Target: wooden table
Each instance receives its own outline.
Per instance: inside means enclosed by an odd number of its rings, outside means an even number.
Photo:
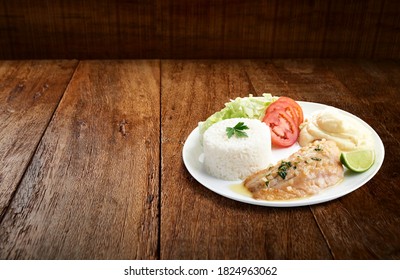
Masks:
[[[186,61],[164,60],[114,60],[108,61],[41,61],[0,61],[0,259],[400,259],[400,116],[400,65],[398,61],[344,60],[206,60]],[[298,100],[323,103],[340,108],[358,116],[370,124],[380,136],[386,148],[386,158],[378,174],[361,188],[339,199],[318,205],[292,208],[278,208],[255,206],[234,201],[215,194],[195,181],[185,168],[182,159],[182,149],[184,142],[197,123],[223,107],[224,103],[237,96],[260,95],[264,92],[288,96]]]

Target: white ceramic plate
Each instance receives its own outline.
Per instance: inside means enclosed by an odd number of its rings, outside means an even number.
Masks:
[[[377,133],[365,122],[359,118],[343,110],[337,109],[343,113],[357,120],[371,132],[375,143],[375,161],[372,167],[367,171],[363,173],[354,173],[345,169],[345,176],[343,181],[339,184],[326,189],[317,194],[307,198],[281,201],[272,201],[256,200],[235,190],[235,185],[241,184],[241,181],[226,181],[219,179],[207,174],[203,167],[203,153],[198,128],[194,129],[188,137],[183,148],[183,160],[186,167],[190,174],[201,184],[216,193],[234,200],[246,203],[264,206],[281,207],[290,207],[310,205],[329,201],[345,195],[355,190],[363,185],[371,179],[379,170],[384,160],[384,147],[382,141]],[[272,154],[273,164],[299,150],[300,146],[296,142],[293,146],[284,149],[272,148]],[[304,119],[309,117],[315,112],[326,108],[330,106],[317,103],[303,102],[298,102],[303,109]]]

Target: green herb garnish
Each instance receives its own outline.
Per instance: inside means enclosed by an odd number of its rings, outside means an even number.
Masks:
[[[237,137],[248,137],[247,133],[242,130],[245,130],[250,128],[243,123],[245,122],[239,122],[233,127],[228,127],[227,126],[226,131],[228,138],[230,138],[234,135]]]
[[[321,158],[313,157],[311,157],[312,160],[317,161],[321,161]]]
[[[323,150],[320,146],[319,144],[314,150],[317,151],[322,151]]]
[[[279,172],[278,170],[278,175],[283,179],[285,179],[287,174],[287,171],[285,170],[280,170]]]
[[[292,163],[289,161],[282,161],[280,166],[279,169],[286,169],[292,166]]]
[[[279,176],[283,179],[285,179],[287,175],[287,171],[291,166],[292,168],[292,163],[288,161],[282,161],[281,164],[278,169],[278,172],[277,172]]]

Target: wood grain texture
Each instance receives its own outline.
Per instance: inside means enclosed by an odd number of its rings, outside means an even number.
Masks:
[[[400,195],[399,187],[400,182],[398,154],[400,156],[400,126],[398,122],[398,117],[400,102],[400,85],[399,81],[400,69],[396,63],[389,61],[374,63],[363,61],[334,61],[328,60],[323,63],[337,78],[345,87],[354,101],[350,104],[344,104],[345,110],[362,117],[372,126],[381,137],[385,146],[386,154],[385,160],[378,174],[360,189],[325,207],[318,206],[313,207],[313,211],[335,257],[342,259],[400,259]]]
[[[79,65],[69,86],[43,137],[28,169],[9,208],[0,226],[0,258],[5,259],[153,259],[157,257],[158,226],[159,156],[160,69],[158,61],[82,61]]]
[[[162,162],[160,255],[161,259],[328,259],[332,257],[326,242],[317,225],[312,213],[308,207],[288,209],[282,209],[252,206],[230,200],[213,193],[195,181],[184,167],[181,154],[184,141],[200,120],[204,120],[212,113],[222,108],[229,99],[250,94],[262,94],[253,87],[253,82],[266,78],[254,72],[250,76],[249,71],[253,64],[247,61],[162,61]],[[271,76],[277,75],[274,71]]]
[[[334,57],[387,58],[400,59],[400,22],[399,18],[400,4],[397,0],[340,1],[306,0],[299,1],[255,0],[250,1],[230,0],[185,0],[173,1],[169,0],[133,1],[119,0],[55,1],[23,0],[8,1],[4,0],[0,2],[0,59],[45,58],[76,58],[80,59],[97,58],[217,58],[327,58]]]
[[[398,118],[398,111],[400,99],[399,82],[400,72],[398,63],[391,61],[339,60],[314,60],[310,59],[302,60],[289,60],[255,61],[248,72],[251,77],[257,75],[263,78],[252,81],[254,87],[259,93],[263,87],[274,94],[290,96],[295,99],[321,103],[337,107],[360,117],[374,128],[381,137],[387,152],[386,158],[380,172],[370,181],[360,189],[338,200],[311,208],[335,259],[400,259],[400,239],[398,235],[400,231],[400,192],[398,188],[400,181],[398,172],[400,165],[395,155],[400,155],[399,141],[400,133]]]
[[[334,59],[272,59],[268,60],[143,60],[67,61],[0,61],[0,181],[2,212],[0,219],[0,259],[333,259],[400,259],[400,172],[400,126],[398,120],[400,77],[400,63],[394,60]],[[185,139],[199,122],[221,108],[229,99],[250,94],[259,95],[264,92],[288,96],[298,100],[322,103],[340,108],[356,115],[371,125],[381,137],[386,149],[385,161],[376,176],[358,190],[336,200],[315,206],[286,209],[262,207],[244,204],[219,196],[197,183],[184,167],[181,154]]]
[[[1,61],[0,64],[0,221],[12,197],[17,188],[19,183],[52,116],[70,80],[78,62],[76,61]]]
[[[57,0],[53,1],[36,1],[17,0],[15,1],[1,1],[0,8],[0,19],[5,24],[0,26],[0,31],[4,36],[0,37],[1,45],[5,47],[0,50],[0,58],[5,58],[11,54],[11,58],[82,58],[86,59],[101,58],[115,58],[128,57],[143,58],[148,57],[160,49],[159,40],[156,35],[155,1],[112,1],[108,0],[66,1]]]

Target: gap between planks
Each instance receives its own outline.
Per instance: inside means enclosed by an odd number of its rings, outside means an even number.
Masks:
[[[36,145],[33,152],[27,162],[28,162],[23,171],[22,174],[19,179],[15,189],[14,189],[10,198],[7,205],[4,209],[0,214],[0,226],[2,223],[4,218],[7,214],[8,213],[13,200],[20,187],[22,181],[25,176],[28,169],[31,164],[34,157],[37,152],[39,146],[42,141],[43,137],[48,129],[49,125],[53,119],[55,113],[58,109],[61,102],[64,97],[65,93],[74,77],[79,65],[80,65],[80,61],[78,61],[68,82],[67,83],[65,88],[58,101],[57,100],[57,105],[51,114],[51,117],[49,117],[44,129],[40,136],[39,140]]]

